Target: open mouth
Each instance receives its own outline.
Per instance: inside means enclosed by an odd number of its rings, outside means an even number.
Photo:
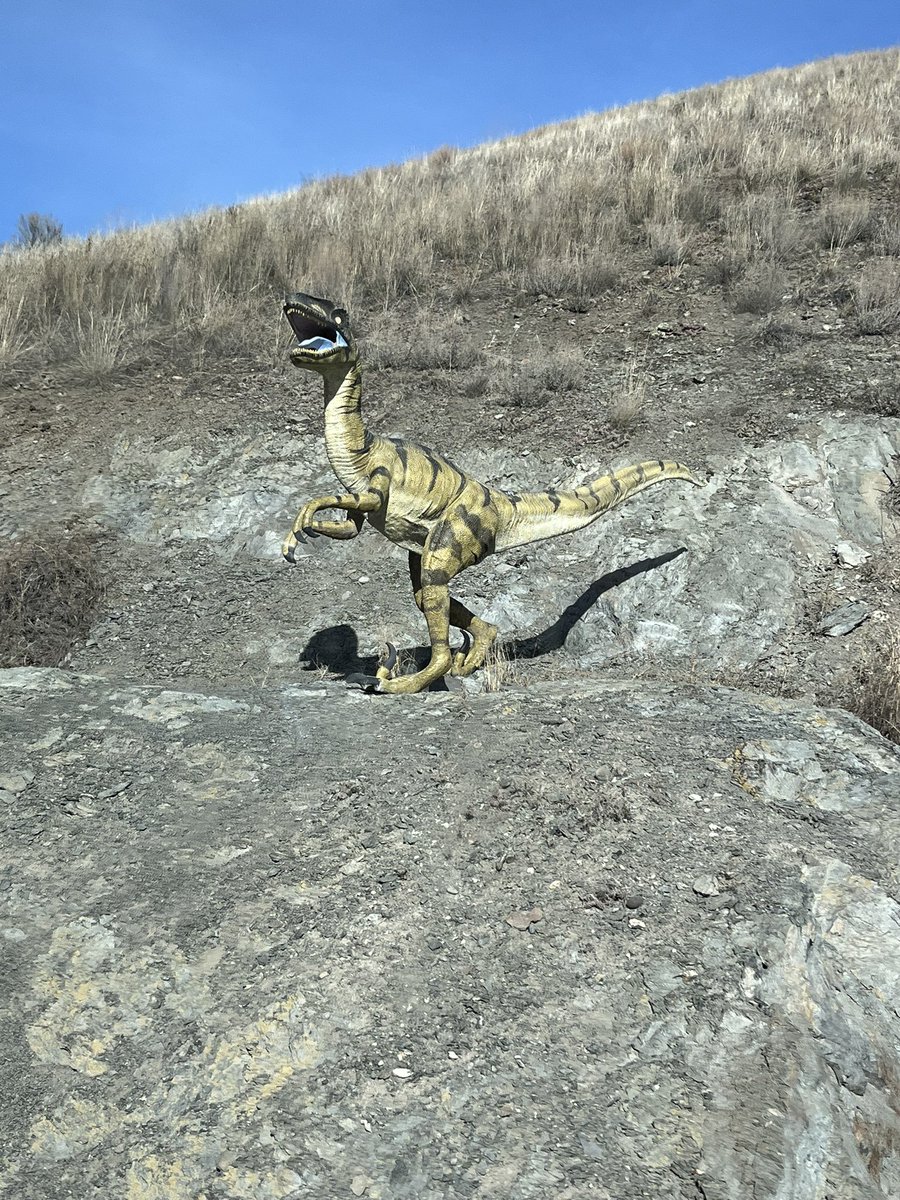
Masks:
[[[284,313],[297,339],[299,348],[317,353],[333,351],[340,348],[347,348],[348,344],[336,326],[315,318],[298,308],[291,305],[285,305]]]

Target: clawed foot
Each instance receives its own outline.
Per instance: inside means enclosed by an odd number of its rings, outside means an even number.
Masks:
[[[309,540],[321,536],[316,530],[310,527],[307,527],[301,530],[292,531],[285,539],[282,545],[282,554],[285,560],[292,564],[296,564],[296,552],[299,544],[304,544]]]
[[[346,681],[349,686],[357,686],[368,692],[378,692],[382,690],[382,683],[396,677],[399,658],[396,648],[392,643],[387,642],[383,650],[374,676],[361,673],[354,673],[347,677]]]
[[[450,674],[456,676],[463,674],[465,667],[466,660],[470,652],[473,642],[473,640],[467,631],[461,631],[463,642],[462,647],[455,651],[453,655]]]
[[[348,686],[357,686],[365,692],[374,693],[381,691],[381,681],[378,677],[364,674],[365,673],[354,673],[346,677],[346,682]]]

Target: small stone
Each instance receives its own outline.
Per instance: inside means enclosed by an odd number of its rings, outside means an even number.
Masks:
[[[639,894],[634,894],[626,897],[624,901],[626,908],[634,910],[640,908],[644,902],[643,896]]]
[[[111,787],[98,792],[96,798],[99,800],[105,800],[113,797],[130,788],[131,784],[130,779],[119,783]]]
[[[19,793],[25,791],[34,780],[34,772],[25,771],[10,773],[0,773],[0,790],[11,793]]]
[[[402,1067],[392,1069],[392,1074],[399,1079],[408,1079],[412,1077],[414,1073],[411,1069]]]
[[[369,1187],[372,1181],[370,1178],[364,1175],[355,1175],[351,1181],[350,1188],[354,1196],[361,1196],[365,1194]]]
[[[697,894],[705,897],[718,896],[720,891],[717,881],[713,875],[701,875],[694,880],[692,884],[692,890]]]
[[[816,629],[818,633],[832,637],[845,635],[855,629],[870,616],[870,609],[864,602],[860,601],[846,603],[823,618]]]
[[[507,924],[516,929],[522,931],[528,930],[531,925],[538,922],[544,917],[541,908],[536,907],[527,911],[515,911],[509,914],[505,919]]]
[[[847,541],[841,541],[834,546],[833,551],[839,565],[846,568],[853,568],[861,566],[870,556],[870,552]]]

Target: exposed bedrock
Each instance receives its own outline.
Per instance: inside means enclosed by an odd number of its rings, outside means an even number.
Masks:
[[[900,421],[827,418],[800,440],[780,441],[693,466],[712,475],[705,489],[669,482],[642,493],[586,530],[492,558],[460,578],[457,589],[507,634],[532,635],[561,619],[567,655],[579,667],[660,662],[698,665],[704,670],[750,667],[764,657],[807,616],[804,599],[811,576],[833,561],[838,545],[851,561],[861,561],[897,533],[883,502],[900,448]],[[219,446],[213,455],[172,435],[169,445],[122,438],[109,464],[79,485],[75,506],[140,543],[211,541],[224,554],[243,552],[277,559],[282,538],[302,499],[334,489],[319,437],[284,442],[269,436]],[[394,636],[415,644],[422,638],[421,622],[406,593],[405,555],[368,530],[363,538],[348,544],[318,542],[300,550],[299,563],[308,572],[328,562],[364,575],[389,571],[400,583],[383,612]],[[524,458],[495,450],[460,455],[460,464],[500,487],[571,486],[602,473],[608,464],[586,461],[564,467],[533,454]],[[290,656],[319,629],[346,618],[344,604],[325,594],[310,612],[299,605],[273,639],[294,636]]]
[[[334,683],[221,693],[131,685],[49,669],[0,672],[0,797],[3,807],[5,1001],[2,1188],[18,1200],[79,1196],[388,1198],[705,1197],[709,1200],[887,1200],[900,1194],[900,804],[900,752],[850,715],[719,688],[596,683],[540,684],[521,692],[369,698]]]

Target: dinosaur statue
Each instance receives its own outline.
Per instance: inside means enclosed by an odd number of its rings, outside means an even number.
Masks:
[[[663,480],[682,480],[701,485],[690,470],[678,462],[654,461],[628,466],[571,491],[509,493],[489,488],[436,452],[406,440],[379,436],[366,429],[361,414],[361,366],[347,311],[326,300],[295,292],[286,299],[283,310],[296,338],[289,351],[292,365],[321,375],[324,381],[326,447],[331,466],[346,491],[312,499],[301,508],[281,549],[285,558],[293,564],[299,541],[321,535],[340,540],[356,537],[365,521],[407,552],[415,602],[426,619],[431,647],[430,663],[411,675],[396,674],[397,652],[389,644],[375,676],[353,675],[348,682],[386,693],[418,693],[449,672],[466,677],[482,666],[498,631],[450,595],[448,584],[456,575],[492,553],[580,529],[643,488]],[[463,631],[464,647],[453,652],[448,637],[450,624]],[[347,519],[319,519],[318,512],[332,509],[345,510]]]

